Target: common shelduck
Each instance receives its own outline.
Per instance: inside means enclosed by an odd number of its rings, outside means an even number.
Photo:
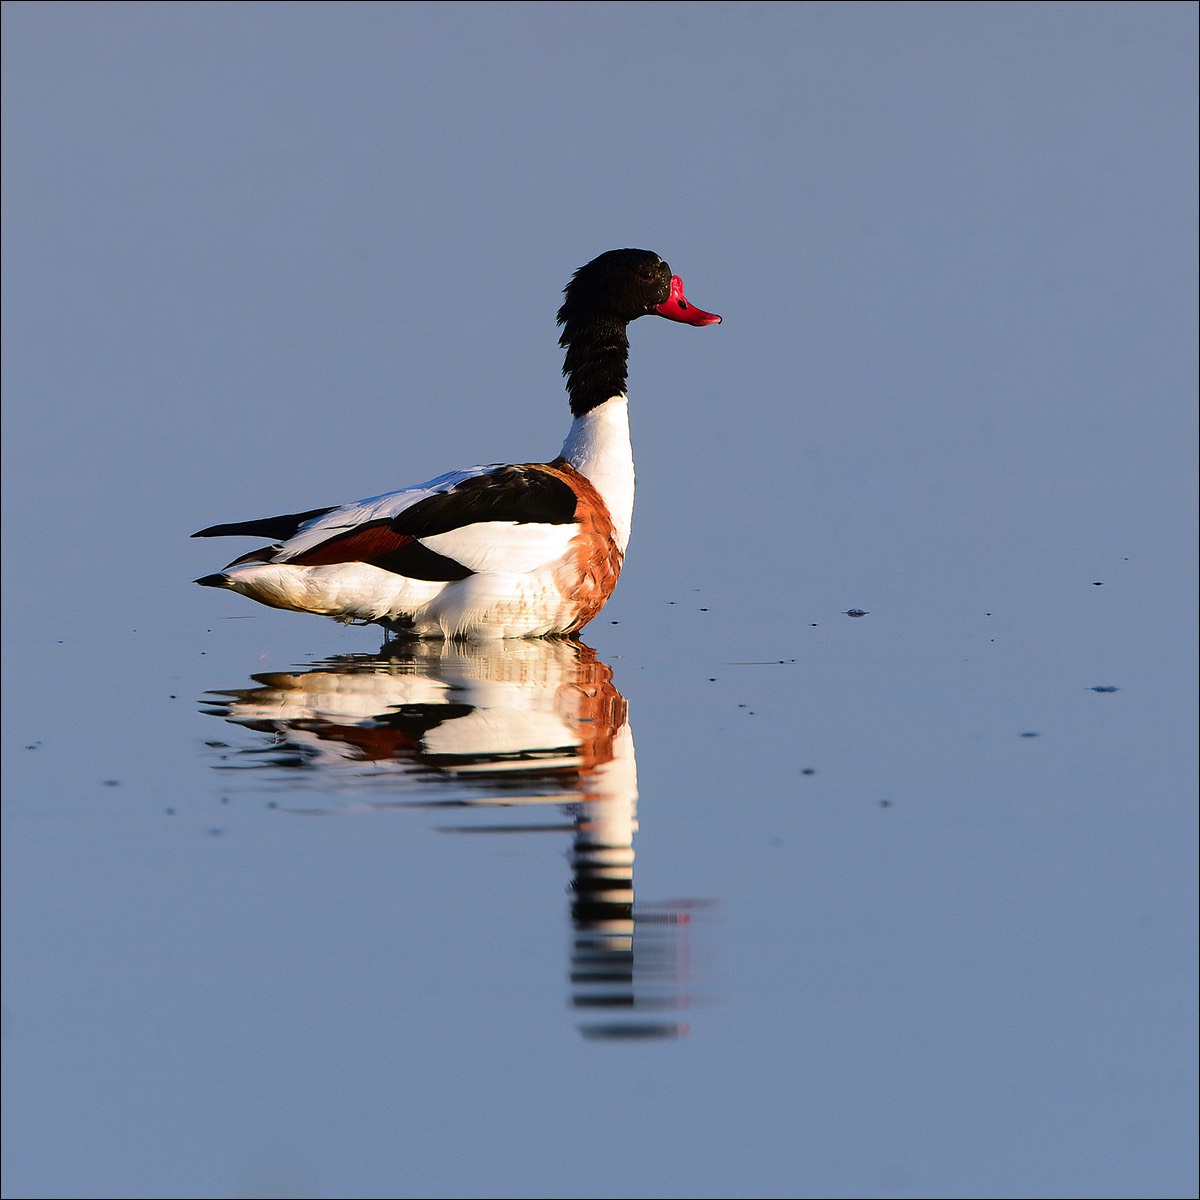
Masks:
[[[252,535],[274,543],[239,556],[222,571],[196,580],[200,585],[231,589],[269,606],[329,616],[345,622],[378,623],[397,636],[490,639],[573,634],[594,618],[615,588],[629,538],[634,498],[634,473],[626,392],[629,321],[653,313],[688,325],[705,326],[722,320],[686,301],[682,282],[656,253],[636,249],[609,250],[579,269],[568,283],[558,315],[573,422],[559,456],[550,462],[484,465],[446,473],[426,483],[347,504],[257,520],[211,526],[192,536]]]

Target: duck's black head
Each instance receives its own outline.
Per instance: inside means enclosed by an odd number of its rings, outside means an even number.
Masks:
[[[624,390],[627,373],[628,338],[625,330],[630,321],[653,313],[675,321],[701,326],[720,322],[720,317],[694,307],[684,298],[682,281],[672,274],[666,262],[653,251],[626,248],[607,251],[577,270],[564,290],[564,301],[558,312],[558,323],[564,327],[559,342],[567,351],[564,369],[573,412],[578,416]]]
[[[639,249],[618,249],[605,252],[577,270],[564,291],[565,300],[558,313],[558,324],[565,325],[596,319],[627,323],[639,317],[655,312],[670,319],[696,325],[718,323],[720,317],[692,307],[683,299],[682,282],[673,277],[667,263],[655,252]]]

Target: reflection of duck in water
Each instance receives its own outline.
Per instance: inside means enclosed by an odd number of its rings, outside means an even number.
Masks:
[[[686,913],[634,910],[633,837],[636,830],[637,772],[627,704],[614,685],[610,668],[587,646],[568,640],[525,640],[490,646],[428,641],[392,644],[378,655],[355,655],[329,660],[304,671],[255,675],[256,687],[211,693],[208,711],[241,726],[273,735],[272,745],[233,753],[227,764],[314,770],[358,789],[386,783],[388,797],[372,796],[374,803],[461,806],[565,805],[572,818],[573,1004],[608,1016],[580,1027],[588,1037],[677,1036],[686,1028],[662,1013],[679,1007],[678,940]],[[465,828],[514,830],[511,825]]]
[[[247,535],[273,543],[238,557],[222,571],[197,580],[201,585],[231,589],[270,606],[381,625],[414,637],[520,638],[578,631],[596,615],[616,585],[630,533],[635,491],[626,391],[629,322],[650,313],[698,327],[721,321],[685,301],[682,283],[656,253],[642,250],[611,250],[582,267],[569,283],[558,315],[573,422],[559,457],[548,463],[480,466],[445,474],[427,483],[359,501],[287,515],[209,527],[193,536]]]

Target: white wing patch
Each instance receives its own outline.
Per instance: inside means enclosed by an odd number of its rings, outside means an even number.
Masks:
[[[478,522],[451,531],[418,539],[426,547],[459,563],[477,573],[528,573],[558,562],[566,553],[571,541],[578,531],[576,523],[558,524],[504,522]]]

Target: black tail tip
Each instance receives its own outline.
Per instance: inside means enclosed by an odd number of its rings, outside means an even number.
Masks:
[[[215,573],[193,580],[196,584],[209,587],[226,587],[229,581],[228,576],[223,573]]]

